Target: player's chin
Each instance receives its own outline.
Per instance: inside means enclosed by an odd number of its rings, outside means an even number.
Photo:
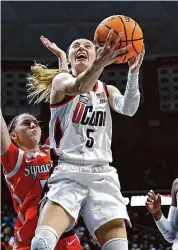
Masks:
[[[81,71],[85,71],[91,64],[88,60],[83,60],[79,61],[76,61],[76,68],[77,68]]]
[[[86,59],[77,59],[75,62],[76,65],[88,65],[89,61],[87,57]]]
[[[38,135],[31,135],[30,140],[30,144],[32,144],[36,146],[39,144],[40,140],[40,136]]]

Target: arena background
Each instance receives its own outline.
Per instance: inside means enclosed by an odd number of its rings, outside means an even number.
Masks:
[[[153,189],[163,194],[163,210],[167,216],[170,200],[170,191],[173,180],[178,176],[178,69],[178,2],[145,2],[127,1],[123,2],[111,1],[105,2],[101,1],[97,2],[67,2],[51,2],[43,1],[39,2],[3,1],[1,5],[1,48],[1,73],[2,79],[1,94],[1,107],[7,124],[16,114],[28,111],[38,116],[43,123],[43,142],[48,135],[49,108],[47,104],[34,106],[28,105],[26,89],[26,77],[34,60],[49,64],[49,67],[57,67],[57,59],[41,43],[39,38],[41,34],[47,37],[65,51],[74,39],[84,37],[92,39],[95,30],[100,21],[113,14],[120,14],[129,16],[137,21],[143,30],[146,47],[146,56],[140,74],[140,81],[141,101],[139,109],[135,116],[131,118],[112,113],[113,119],[113,138],[112,147],[114,159],[112,165],[118,169],[122,190],[133,225],[132,229],[128,230],[129,249],[142,249],[146,250],[171,249],[170,244],[164,241],[156,227],[151,216],[147,211],[144,205],[147,191]],[[14,215],[11,199],[2,174],[2,224],[1,241],[12,241]],[[125,88],[128,66],[124,65],[113,65],[106,68],[101,78],[105,83],[115,85],[123,92]],[[77,231],[85,250],[90,250],[100,249],[94,243],[81,221],[80,221]]]

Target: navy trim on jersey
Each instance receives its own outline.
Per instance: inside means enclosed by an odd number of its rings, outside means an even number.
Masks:
[[[98,88],[98,81],[97,81],[93,88],[93,91],[96,92]]]
[[[59,148],[60,142],[63,135],[63,132],[61,126],[61,121],[59,117],[60,116],[58,116],[55,122],[54,129],[53,133],[56,144],[56,147]]]
[[[109,95],[107,86],[104,82],[103,84],[102,82],[104,90],[108,98]]]
[[[51,173],[52,175],[54,169],[58,164],[59,159],[59,155],[57,155],[54,148],[51,148],[50,151],[50,156],[53,163],[53,168],[50,169],[50,173],[49,176],[51,176]]]

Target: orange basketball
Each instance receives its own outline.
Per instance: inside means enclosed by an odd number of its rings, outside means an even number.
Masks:
[[[123,34],[117,46],[117,48],[122,48],[130,44],[132,44],[132,48],[129,50],[129,54],[125,56],[119,57],[117,58],[115,62],[118,63],[125,63],[131,58],[135,56],[142,51],[143,41],[143,34],[141,29],[139,25],[134,20],[129,17],[128,17],[121,15],[114,15],[105,19],[100,23],[96,29],[94,36],[94,37],[98,42],[101,46],[104,46],[107,37],[110,30],[113,29],[114,31],[113,35],[111,40],[114,40],[119,34],[119,32],[122,32]]]

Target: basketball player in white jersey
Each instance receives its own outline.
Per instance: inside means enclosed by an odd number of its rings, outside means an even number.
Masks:
[[[178,179],[176,179],[173,183],[171,191],[172,202],[169,211],[168,217],[167,220],[161,210],[161,198],[160,194],[155,194],[153,190],[148,191],[148,197],[146,202],[146,206],[149,212],[152,214],[156,224],[159,230],[167,242],[168,241],[169,243],[173,243],[172,248],[174,250],[178,250]]]
[[[110,107],[118,113],[132,117],[136,112],[138,108],[140,99],[140,94],[138,85],[139,69],[142,63],[144,52],[144,47],[141,54],[129,63],[129,70],[127,84],[124,95],[121,95],[118,89],[113,86],[107,86],[98,79],[106,66],[112,64],[118,56],[124,56],[129,52],[130,46],[118,50],[116,46],[122,36],[121,32],[113,43],[111,39],[113,31],[111,29],[104,47],[99,47],[96,43],[96,49],[92,42],[86,39],[80,39],[76,40],[70,45],[68,59],[71,65],[72,74],[66,73],[57,74],[53,79],[50,94],[51,118],[49,126],[50,140],[52,151],[54,156],[53,161],[56,165],[54,171],[49,180],[49,191],[47,194],[47,201],[41,213],[35,235],[32,241],[31,249],[35,250],[48,249],[54,249],[57,241],[63,232],[70,230],[73,226],[79,214],[83,217],[84,221],[92,236],[98,240],[103,250],[128,250],[128,243],[124,220],[130,222],[120,189],[120,185],[116,169],[108,165],[112,160],[111,145],[112,127],[112,123],[110,111]],[[40,76],[44,84],[46,79],[43,75],[44,71],[38,72],[36,75],[33,67],[33,81],[37,86],[40,85]]]

